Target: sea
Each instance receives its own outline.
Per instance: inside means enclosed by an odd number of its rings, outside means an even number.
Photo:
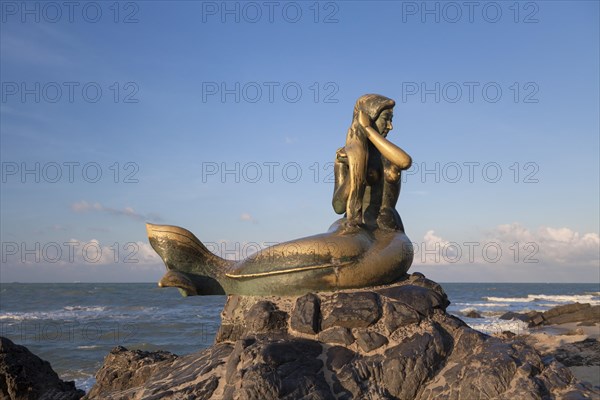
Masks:
[[[111,349],[117,346],[123,346],[129,349],[164,350],[180,355],[195,352],[212,344],[220,324],[220,314],[225,302],[225,296],[198,296],[183,298],[176,288],[158,288],[156,283],[51,283],[42,284],[6,283],[0,285],[0,335],[27,347],[38,356],[48,361],[63,380],[73,380],[78,388],[88,391],[95,382],[94,375]],[[473,328],[489,334],[509,330],[518,334],[528,333],[527,325],[520,321],[498,319],[505,312],[543,311],[555,306],[574,302],[600,304],[600,284],[596,283],[441,283],[451,302],[448,311],[462,319]],[[463,315],[470,311],[477,311],[484,318],[467,318]]]

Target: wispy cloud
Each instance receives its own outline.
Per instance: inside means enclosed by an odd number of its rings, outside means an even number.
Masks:
[[[84,200],[71,204],[71,210],[76,213],[99,212],[108,214],[119,217],[127,217],[136,220],[146,220],[163,221],[157,214],[142,214],[137,212],[131,207],[126,207],[122,209],[118,209],[104,206],[98,202],[94,203],[90,203]]]
[[[246,212],[245,212],[240,215],[240,220],[243,221],[244,221],[255,223],[255,224],[259,222],[250,214]]]
[[[50,50],[45,46],[40,44],[40,42],[23,36],[16,36],[10,33],[5,33],[1,41],[3,49],[3,57],[7,57],[8,61],[56,67],[64,67],[73,64],[67,56],[59,54],[54,46],[54,51]]]
[[[105,227],[88,227],[87,230],[91,232],[103,233],[107,233],[113,231],[109,228]]]
[[[37,234],[43,234],[49,232],[62,232],[67,231],[71,229],[71,227],[67,225],[67,226],[59,224],[56,224],[49,226],[35,230],[34,233]]]

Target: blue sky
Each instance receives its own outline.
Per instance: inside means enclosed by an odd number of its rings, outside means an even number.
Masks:
[[[165,269],[147,244],[144,221],[184,226],[225,256],[239,258],[258,246],[323,232],[337,217],[331,206],[333,155],[344,143],[355,100],[364,93],[380,93],[396,100],[394,129],[388,137],[414,157],[414,167],[405,174],[398,210],[418,251],[412,269],[440,281],[484,281],[599,282],[599,3],[594,1],[475,2],[471,11],[461,2],[388,2],[384,1],[294,2],[205,2],[181,1],[81,2],[72,10],[58,3],[2,1],[0,10],[1,138],[2,179],[1,188],[2,282],[157,281]]]

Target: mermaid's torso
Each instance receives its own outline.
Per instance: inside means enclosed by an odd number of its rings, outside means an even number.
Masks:
[[[400,217],[395,208],[399,195],[401,182],[401,170],[392,164],[380,154],[378,150],[371,145],[369,148],[369,156],[367,166],[365,191],[363,197],[363,223],[368,227],[405,231]]]

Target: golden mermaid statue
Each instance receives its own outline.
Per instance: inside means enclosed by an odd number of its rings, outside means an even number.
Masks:
[[[178,287],[184,295],[240,294],[245,295],[296,295],[310,292],[369,287],[393,283],[405,277],[413,259],[412,244],[405,234],[401,218],[395,208],[400,193],[401,171],[411,167],[411,156],[386,138],[392,127],[394,100],[375,94],[367,94],[358,99],[354,108],[352,123],[347,133],[345,147],[337,150],[334,166],[335,184],[332,204],[336,213],[346,215],[331,226],[327,232],[271,246],[241,261],[226,260],[212,253],[188,230],[175,226],[147,224],[149,242],[166,264],[167,272],[159,282],[159,286]]]

